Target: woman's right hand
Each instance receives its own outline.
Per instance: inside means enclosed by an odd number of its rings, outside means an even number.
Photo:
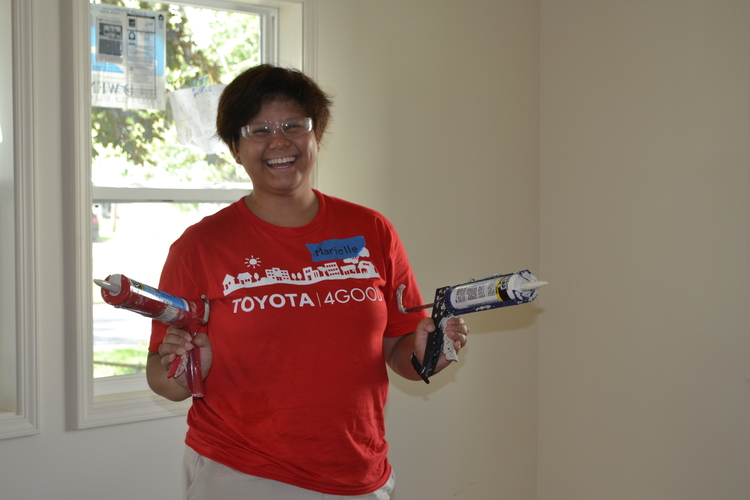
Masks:
[[[211,343],[207,335],[199,332],[194,338],[186,331],[173,326],[170,326],[157,354],[150,352],[147,367],[147,379],[152,390],[168,399],[177,401],[185,399],[191,395],[188,388],[186,372],[168,379],[167,375],[172,361],[193,349],[200,349],[201,368],[204,381],[209,374],[213,361]]]
[[[212,365],[212,354],[210,341],[205,333],[197,333],[194,338],[186,331],[173,326],[170,326],[164,339],[159,348],[159,353],[161,357],[161,365],[165,371],[168,371],[173,360],[182,355],[195,348],[200,348],[201,366],[204,381]]]

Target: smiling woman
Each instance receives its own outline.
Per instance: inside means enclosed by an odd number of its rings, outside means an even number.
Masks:
[[[147,376],[151,390],[172,402],[194,397],[188,416],[187,452],[183,470],[189,471],[200,455],[207,465],[197,476],[185,475],[187,499],[241,497],[284,497],[319,498],[321,494],[359,498],[390,498],[394,478],[388,461],[384,427],[384,408],[389,386],[387,367],[408,380],[420,379],[410,360],[424,354],[428,332],[436,328],[423,309],[402,314],[395,299],[395,290],[403,284],[411,300],[419,301],[419,292],[402,243],[391,223],[375,210],[319,192],[312,187],[311,177],[332,104],[330,97],[313,80],[297,70],[271,65],[259,65],[240,74],[222,93],[217,112],[217,131],[254,183],[252,193],[190,227],[173,243],[161,274],[159,290],[186,298],[202,297],[211,307],[208,324],[186,330],[154,321],[149,349]],[[465,345],[468,329],[460,318],[452,317],[443,324],[456,352]],[[197,360],[180,374],[170,375],[172,364],[187,356]],[[254,261],[247,255],[262,255],[261,273],[250,273],[246,267]],[[451,361],[438,354],[434,374],[451,365]],[[199,366],[205,390],[195,391],[195,374]]]
[[[253,183],[254,189],[250,196],[245,198],[247,205],[263,220],[287,227],[305,225],[315,215],[311,207],[317,200],[311,190],[311,174],[317,159],[319,147],[315,134],[311,133],[312,127],[308,127],[304,133],[300,127],[291,137],[278,128],[272,133],[265,133],[258,137],[254,134],[249,139],[243,134],[233,148],[237,163],[242,165]],[[301,105],[288,99],[276,99],[265,104],[254,118],[255,122],[276,122],[314,120],[303,116],[305,112]],[[282,221],[285,211],[279,210],[278,203],[286,204],[289,199],[296,199],[300,204],[308,206],[308,210],[301,212],[293,212],[296,216]]]

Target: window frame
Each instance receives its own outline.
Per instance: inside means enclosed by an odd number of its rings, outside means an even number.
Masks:
[[[134,198],[131,188],[93,188],[91,180],[91,113],[89,47],[89,0],[71,0],[71,61],[70,76],[71,90],[70,125],[72,146],[69,177],[68,202],[69,220],[73,221],[67,261],[70,269],[69,281],[74,291],[66,299],[75,324],[75,368],[76,406],[74,427],[79,429],[181,415],[190,407],[191,401],[174,402],[166,400],[147,389],[133,391],[126,389],[133,380],[146,380],[144,375],[112,377],[113,381],[107,382],[93,378],[93,320],[91,294],[92,251],[91,244],[91,204],[95,201],[119,201],[172,200],[176,202],[217,201],[235,202],[246,190],[220,189],[211,193],[209,201],[200,190],[181,189],[169,190],[140,188],[141,192]],[[278,30],[266,31],[265,36],[272,37],[279,50],[271,52],[267,62],[277,62],[287,65],[291,62],[285,55],[284,32],[290,29],[284,18],[284,11],[300,12],[300,66],[305,73],[314,78],[317,67],[317,0],[240,0],[245,5],[264,6],[279,9]],[[239,0],[229,2],[221,0],[178,0],[173,3],[221,9],[237,10]],[[109,385],[100,395],[95,395],[95,385]],[[111,387],[122,382],[126,383],[123,390]],[[261,43],[269,43],[269,38]]]
[[[15,335],[16,378],[15,383],[15,411],[0,412],[0,439],[39,434],[39,378],[37,352],[37,288],[37,266],[38,262],[36,219],[36,162],[34,150],[34,135],[33,54],[33,22],[34,0],[11,0],[12,20],[12,43],[13,127],[14,239],[15,279],[14,298],[16,310],[15,331],[8,332]]]

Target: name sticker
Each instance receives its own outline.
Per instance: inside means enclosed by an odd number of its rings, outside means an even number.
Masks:
[[[305,244],[312,255],[313,262],[317,262],[329,260],[338,260],[349,259],[357,257],[365,246],[365,240],[363,236],[357,236],[352,238],[342,239],[334,239],[328,240],[315,244]]]

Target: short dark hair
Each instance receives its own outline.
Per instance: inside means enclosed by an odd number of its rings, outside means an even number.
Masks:
[[[330,118],[331,99],[313,80],[300,71],[266,64],[262,64],[245,71],[235,78],[223,91],[218,104],[216,126],[218,135],[233,151],[240,138],[240,129],[259,113],[263,105],[277,99],[290,99],[298,103],[313,121],[313,130],[318,141],[321,140]]]

